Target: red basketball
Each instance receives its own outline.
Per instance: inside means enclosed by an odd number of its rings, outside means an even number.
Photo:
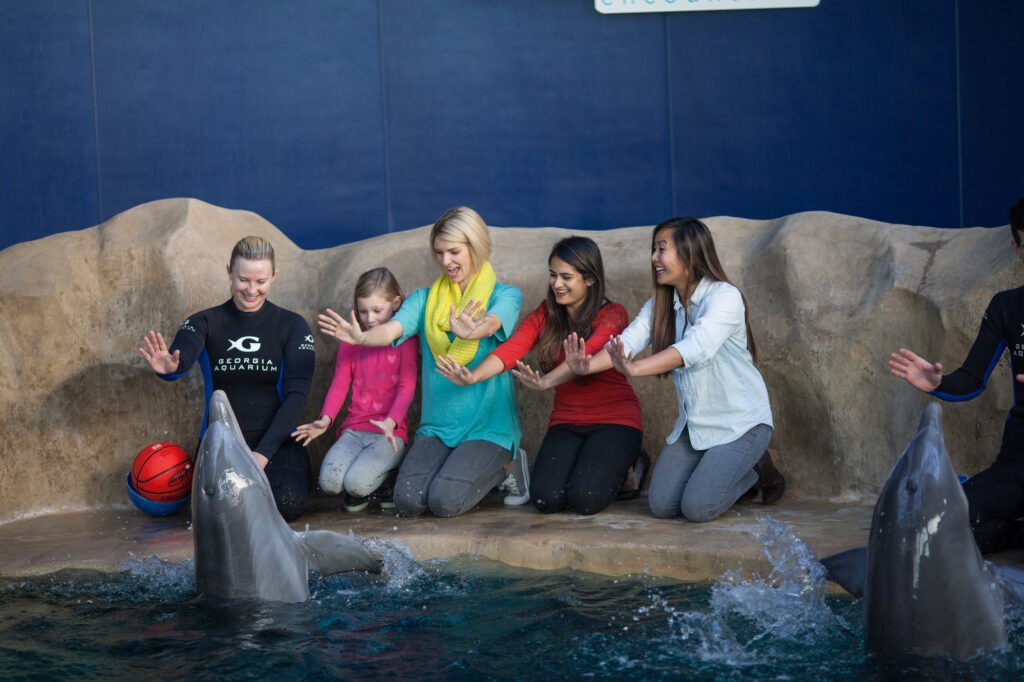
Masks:
[[[151,501],[164,503],[180,501],[190,494],[193,471],[193,463],[187,452],[175,443],[158,442],[147,446],[140,451],[134,460],[131,472],[131,484],[139,495]]]

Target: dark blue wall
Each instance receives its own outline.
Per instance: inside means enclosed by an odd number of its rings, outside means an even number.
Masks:
[[[1014,0],[824,0],[814,9],[623,15],[600,15],[589,0],[303,0],[299,2],[202,0],[0,0],[0,246],[95,224],[129,207],[155,199],[182,195],[259,212],[306,248],[323,247],[431,222],[451,204],[474,205],[491,224],[595,228],[654,223],[676,214],[773,217],[809,209],[831,210],[888,221],[956,227],[1005,224],[1009,207],[1024,191],[1020,36],[1024,33],[1024,3]]]

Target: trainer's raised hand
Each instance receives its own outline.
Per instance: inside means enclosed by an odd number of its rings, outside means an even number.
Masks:
[[[152,369],[159,374],[172,374],[178,369],[180,362],[180,350],[176,350],[173,354],[169,353],[168,348],[161,333],[150,330],[144,338],[145,348],[139,348],[140,352]]]
[[[942,363],[932,363],[917,355],[908,349],[902,348],[896,353],[892,353],[888,363],[892,374],[907,381],[910,385],[919,390],[928,393],[937,388],[942,378]]]
[[[350,319],[346,320],[332,309],[328,308],[325,312],[318,315],[318,324],[322,332],[339,340],[354,345],[364,345],[367,333],[363,331],[358,323],[355,310],[350,311]]]

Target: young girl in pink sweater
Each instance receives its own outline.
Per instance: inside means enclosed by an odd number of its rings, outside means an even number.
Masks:
[[[352,397],[347,413],[338,430],[338,438],[326,454],[320,469],[319,484],[322,490],[331,494],[346,493],[345,508],[350,511],[360,511],[368,505],[368,496],[379,488],[389,472],[397,468],[405,452],[408,439],[406,413],[414,395],[417,370],[418,341],[412,337],[398,346],[365,347],[341,342],[338,349],[335,371],[318,420],[297,427],[292,435],[305,446],[328,429],[344,403],[351,385]],[[387,268],[378,268],[362,274],[357,280],[354,297],[360,327],[365,331],[389,321],[404,300],[398,282]],[[388,506],[389,500],[382,500],[382,506]]]

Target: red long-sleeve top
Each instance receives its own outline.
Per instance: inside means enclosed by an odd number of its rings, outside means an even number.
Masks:
[[[617,424],[643,429],[639,400],[626,377],[613,368],[597,374],[576,378],[555,388],[554,407],[548,422],[549,427],[558,424],[586,425],[595,424]],[[547,321],[546,303],[542,304],[527,315],[509,338],[491,353],[502,361],[507,372],[535,346]],[[613,335],[621,334],[630,321],[622,304],[608,303],[599,310],[592,324],[592,333],[585,343],[587,354],[597,354]],[[555,365],[564,362],[564,352],[560,350]]]

